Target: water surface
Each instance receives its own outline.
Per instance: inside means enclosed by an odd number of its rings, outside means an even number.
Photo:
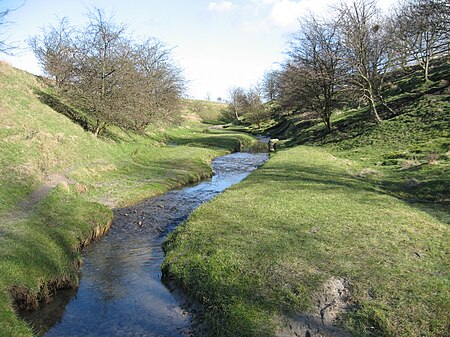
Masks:
[[[164,256],[161,246],[167,234],[188,217],[193,210],[230,186],[240,181],[268,159],[268,153],[235,153],[214,159],[212,167],[215,174],[213,178],[193,186],[171,191],[161,196],[147,200],[131,207],[116,210],[113,225],[107,235],[85,249],[83,253],[84,260],[80,285],[77,290],[59,291],[52,303],[35,312],[29,313],[25,318],[33,323],[39,334],[49,337],[57,336],[189,336],[193,334],[190,315],[184,307],[182,298],[169,290],[161,281],[161,265]]]

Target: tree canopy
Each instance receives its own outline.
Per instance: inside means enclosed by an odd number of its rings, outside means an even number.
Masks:
[[[135,40],[128,34],[126,25],[116,23],[112,17],[108,16],[100,9],[93,9],[86,15],[87,23],[81,27],[72,27],[66,17],[56,25],[50,25],[44,28],[41,35],[30,38],[29,43],[47,75],[54,79],[59,93],[70,102],[87,113],[93,121],[93,131],[97,136],[110,125],[114,125],[139,132],[143,132],[149,124],[174,121],[172,112],[185,90],[185,81],[181,70],[172,60],[171,49],[155,38],[149,38],[141,42]]]

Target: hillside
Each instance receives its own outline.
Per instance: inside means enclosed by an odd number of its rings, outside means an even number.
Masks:
[[[0,279],[0,336],[31,336],[31,330],[14,313],[13,306],[36,308],[39,300],[46,300],[54,288],[77,285],[80,248],[106,231],[112,220],[111,207],[126,205],[164,192],[172,188],[211,176],[210,162],[213,157],[237,149],[253,141],[252,137],[225,131],[211,130],[204,132],[205,125],[191,123],[168,129],[149,129],[146,134],[139,135],[111,127],[105,137],[99,139],[63,114],[52,109],[57,101],[59,112],[72,110],[56,97],[41,79],[0,62]]]
[[[450,190],[447,182],[450,176],[449,166],[450,148],[450,81],[450,64],[448,60],[442,60],[433,67],[429,83],[424,84],[419,70],[399,75],[392,80],[384,94],[387,103],[393,111],[382,110],[383,123],[379,125],[370,120],[368,108],[342,110],[333,116],[333,132],[327,133],[319,120],[306,116],[282,116],[277,125],[268,130],[274,137],[282,139],[285,146],[302,145],[322,146],[333,152],[350,159],[357,159],[376,171],[384,172],[387,176],[378,181],[388,190],[405,199],[432,202],[449,202]]]
[[[270,161],[246,180],[197,210],[185,224],[178,228],[166,242],[165,273],[206,307],[205,319],[210,335],[283,336],[448,336],[450,316],[450,249],[450,142],[450,94],[449,90],[450,66],[446,61],[432,68],[431,83],[423,84],[416,72],[395,77],[384,97],[395,113],[383,109],[383,123],[372,122],[365,107],[340,111],[333,118],[333,131],[327,134],[321,121],[306,115],[279,114],[276,125],[268,130],[274,138],[281,138],[279,151],[273,154]]]
[[[181,106],[181,112],[187,120],[201,121],[201,122],[209,124],[220,124],[221,115],[226,108],[227,108],[227,104],[219,102],[216,102],[203,100],[183,99]]]

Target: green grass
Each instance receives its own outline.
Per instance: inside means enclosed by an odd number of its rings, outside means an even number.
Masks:
[[[220,124],[221,116],[223,112],[227,107],[227,104],[218,102],[203,100],[184,99],[182,103],[181,111],[185,118],[188,120],[200,121],[204,123],[211,124]]]
[[[105,231],[112,220],[112,213],[110,209],[97,203],[84,201],[73,188],[69,189],[59,187],[51,192],[39,205],[35,213],[31,216],[0,227],[1,233],[0,242],[0,336],[31,336],[31,330],[23,321],[19,320],[12,309],[13,304],[21,307],[36,308],[39,301],[45,301],[57,287],[75,286],[78,282],[78,266],[81,260],[80,245],[95,233]]]
[[[225,148],[237,151],[249,146],[254,142],[254,138],[244,133],[236,133],[235,131],[231,131],[227,129],[220,129],[218,130],[207,128],[200,129],[195,129],[188,133],[187,133],[182,129],[168,131],[168,137],[174,144],[208,148]]]
[[[280,317],[310,310],[315,306],[315,294],[327,280],[338,277],[348,281],[352,307],[341,322],[343,328],[359,336],[448,336],[450,316],[449,231],[449,92],[440,79],[448,77],[448,64],[433,69],[431,84],[422,84],[414,74],[408,74],[389,89],[387,100],[397,113],[383,112],[384,121],[380,126],[367,119],[368,109],[342,111],[333,117],[334,131],[326,135],[319,121],[292,119],[287,127],[280,128],[288,138],[281,143],[285,146],[305,145],[281,151],[257,172],[199,209],[166,242],[167,257],[163,269],[205,307],[206,323],[211,335],[271,336],[281,324]],[[76,282],[79,244],[111,220],[111,211],[98,203],[124,205],[211,174],[209,163],[214,156],[249,145],[251,138],[225,130],[213,130],[204,125],[192,124],[166,130],[150,130],[142,136],[111,128],[105,138],[98,139],[46,105],[37,93],[50,91],[33,76],[0,63],[0,251],[0,336],[30,336],[31,330],[13,313],[13,297],[22,297],[31,305],[48,295],[52,284],[67,285]],[[70,186],[62,184],[41,201],[34,212],[21,214],[20,203],[53,172],[64,172],[76,182]],[[217,110],[186,108],[186,120],[213,122],[221,109]]]
[[[340,321],[343,328],[357,336],[448,336],[450,316],[450,262],[450,188],[450,95],[448,82],[450,66],[446,59],[432,67],[431,83],[422,83],[419,71],[412,71],[394,79],[384,96],[395,113],[379,107],[384,120],[380,125],[372,121],[367,107],[339,111],[333,117],[333,132],[327,133],[321,121],[296,115],[281,117],[277,124],[269,129],[273,137],[282,139],[279,152],[264,166],[244,181],[194,212],[189,221],[174,232],[165,245],[168,254],[164,266],[165,272],[194,297],[204,304],[210,335],[231,336],[235,335],[250,336],[273,335],[280,325],[280,317],[314,311],[318,293],[327,279],[342,278],[349,282],[351,308]]]
[[[56,112],[41,101],[37,92],[48,91],[44,84],[31,75],[17,70],[5,64],[0,64],[0,97],[2,116],[0,123],[0,186],[0,214],[12,209],[16,203],[25,197],[35,188],[40,185],[47,175],[56,172],[65,172],[87,188],[87,196],[97,201],[105,197],[122,204],[153,195],[169,188],[188,182],[197,180],[210,173],[209,163],[213,156],[237,149],[242,144],[246,145],[252,141],[251,137],[235,133],[215,131],[204,133],[205,127],[196,125],[178,127],[167,130],[151,130],[145,135],[138,135],[111,128],[109,134],[109,138],[98,139],[65,116]],[[166,146],[169,142],[178,144],[183,146]],[[130,186],[130,179],[135,182]]]
[[[449,202],[450,188],[450,128],[450,93],[448,83],[444,79],[450,77],[450,64],[444,60],[432,68],[432,81],[426,84],[422,82],[420,71],[416,71],[393,82],[392,88],[385,93],[388,104],[394,110],[394,114],[380,107],[384,121],[378,125],[372,121],[367,107],[340,111],[333,116],[333,131],[327,134],[323,124],[316,120],[303,120],[297,116],[288,117],[284,123],[275,129],[275,135],[285,139],[283,143],[287,146],[304,145],[322,146],[339,156],[359,161],[366,167],[378,172],[370,177],[382,184],[385,190],[403,199],[430,202]]]
[[[351,285],[351,298],[355,306],[344,318],[343,325],[348,331],[364,336],[445,336],[448,332],[450,305],[449,259],[450,233],[448,226],[429,215],[388,194],[368,180],[358,175],[363,167],[360,163],[336,157],[325,150],[312,147],[298,147],[279,153],[246,180],[195,211],[187,223],[178,228],[165,243],[167,254],[164,266],[166,272],[205,306],[211,335],[236,336],[250,336],[271,335],[278,323],[277,317],[288,313],[308,311],[313,305],[314,294],[327,279],[338,277],[348,280]]]
[[[167,129],[150,129],[142,135],[125,132],[116,128],[110,128],[104,138],[96,138],[67,116],[52,109],[58,101],[58,110],[69,110],[43,82],[32,75],[0,63],[0,197],[0,336],[32,336],[30,328],[17,317],[13,309],[15,304],[37,307],[39,300],[45,300],[54,289],[61,286],[72,286],[77,283],[81,246],[105,231],[112,218],[112,210],[104,205],[123,206],[164,192],[170,189],[211,176],[210,162],[214,157],[251,143],[253,139],[249,136],[230,132],[210,131],[205,125],[190,123]],[[33,209],[27,209],[20,204],[30,199],[30,194],[47,180],[47,176],[53,173],[64,173],[73,183],[63,183],[39,200]],[[44,93],[48,96],[46,100],[41,99]]]

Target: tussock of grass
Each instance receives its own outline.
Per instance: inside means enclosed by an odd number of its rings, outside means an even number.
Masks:
[[[450,308],[449,261],[450,233],[448,227],[432,217],[385,193],[367,180],[356,175],[361,169],[360,164],[336,157],[326,151],[309,147],[299,147],[279,153],[269,162],[239,185],[231,188],[213,201],[201,207],[166,242],[167,257],[164,266],[165,270],[191,294],[203,302],[210,315],[209,323],[217,335],[239,335],[244,326],[251,327],[245,335],[261,336],[261,329],[273,329],[277,315],[293,312],[302,312],[311,308],[312,294],[330,277],[340,277],[350,281],[352,300],[356,308],[346,316],[343,324],[350,331],[360,335],[437,336],[446,334]],[[241,307],[251,308],[248,315]]]

